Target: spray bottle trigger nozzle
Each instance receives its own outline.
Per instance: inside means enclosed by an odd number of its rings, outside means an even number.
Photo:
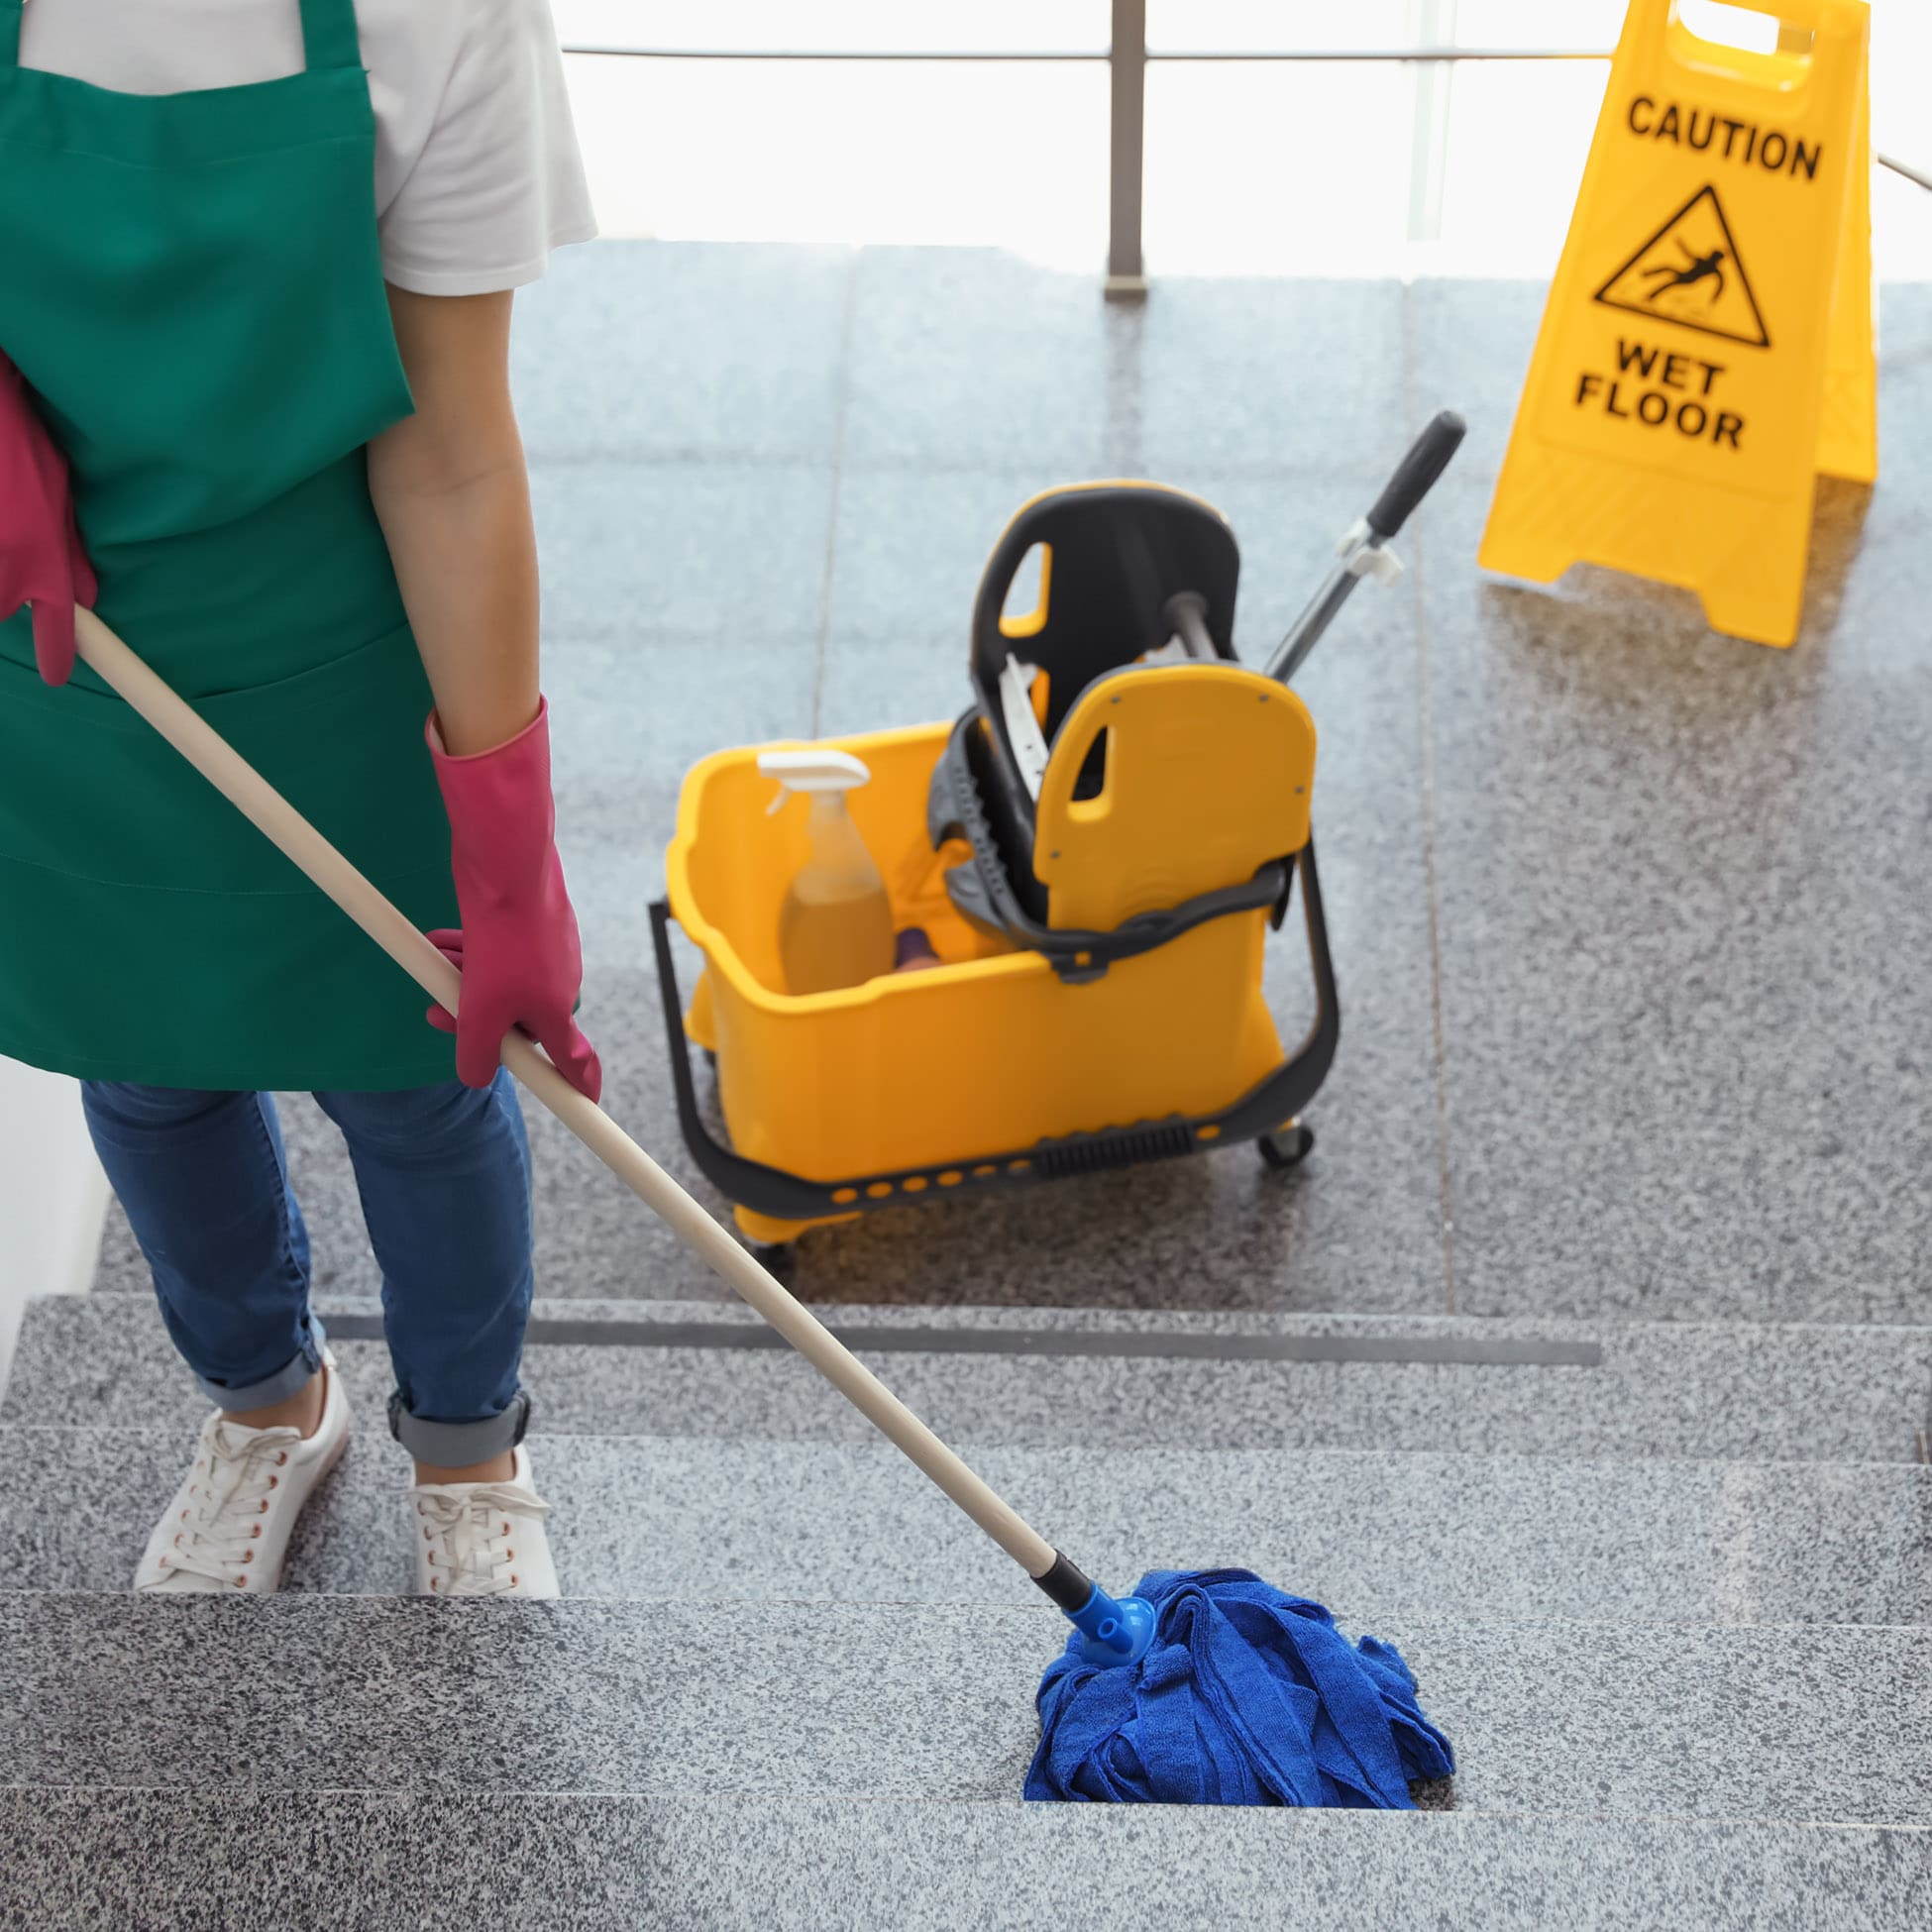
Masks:
[[[762,776],[776,781],[782,787],[768,809],[768,815],[776,814],[793,793],[817,794],[844,793],[869,783],[870,771],[862,761],[848,752],[822,745],[792,750],[778,750],[759,753],[758,768]]]

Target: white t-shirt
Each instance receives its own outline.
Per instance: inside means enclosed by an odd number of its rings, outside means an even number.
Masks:
[[[507,290],[541,276],[551,248],[592,238],[596,226],[572,119],[550,0],[356,0],[357,25],[377,126],[375,194],[385,277],[402,288],[432,296]],[[165,94],[272,79],[303,70],[304,58],[298,0],[31,0],[24,13],[21,63],[127,93]]]

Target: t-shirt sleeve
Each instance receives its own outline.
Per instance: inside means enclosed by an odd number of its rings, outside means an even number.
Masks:
[[[410,96],[383,103],[384,76],[372,69],[379,122],[402,138],[387,157],[399,176],[378,212],[384,276],[399,287],[421,294],[451,296],[508,290],[540,277],[553,248],[593,238],[596,226],[565,82],[564,65],[549,0],[466,0],[452,7],[411,0],[415,33],[425,33],[439,17],[448,32],[432,63],[415,58],[399,89]]]

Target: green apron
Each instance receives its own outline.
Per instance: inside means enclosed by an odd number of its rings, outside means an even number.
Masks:
[[[421,730],[432,701],[367,485],[365,443],[413,407],[386,309],[374,200],[375,123],[351,0],[299,0],[307,70],[266,83],[155,97],[126,96],[17,63],[23,0],[0,0],[0,345],[19,366],[71,463],[78,522],[100,579],[99,613],[421,927],[456,923],[447,825]],[[454,1078],[453,1043],[424,1023],[424,997],[349,920],[84,667],[57,692],[38,682],[27,614],[0,624],[0,1053],[79,1076],[207,1089],[398,1089]]]

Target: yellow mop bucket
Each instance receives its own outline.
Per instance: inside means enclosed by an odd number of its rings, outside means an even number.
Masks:
[[[896,926],[922,926],[942,964],[835,992],[793,998],[782,989],[777,937],[784,895],[806,854],[803,802],[768,819],[774,785],[758,773],[758,747],[718,752],[687,778],[668,867],[669,903],[653,909],[657,952],[682,1128],[700,1169],[736,1206],[740,1229],[755,1241],[782,1244],[813,1223],[847,1218],[884,1205],[1035,1183],[1182,1154],[1290,1127],[1329,1069],[1340,1021],[1311,840],[1297,857],[1319,1011],[1309,1041],[1287,1059],[1261,990],[1261,957],[1274,908],[1212,920],[1084,984],[1068,984],[1044,955],[986,933],[953,909],[942,876],[956,853],[934,853],[925,830],[927,791],[954,727],[940,724],[835,741],[867,764],[872,780],[849,797],[859,828],[889,883]],[[699,1110],[688,1041],[713,1053],[729,1148],[712,1134]],[[668,926],[673,915],[705,958],[688,1017],[682,1013]]]
[[[1363,574],[1387,578],[1401,569],[1386,545],[1453,453],[1464,426],[1447,411],[1420,437],[1375,504],[1341,540],[1338,563],[1264,672],[1234,661],[1232,626],[1238,554],[1225,518],[1199,499],[1151,483],[1073,484],[1023,504],[991,556],[974,614],[972,672],[981,701],[958,721],[835,741],[871,774],[846,803],[889,891],[894,929],[921,928],[941,963],[826,993],[788,994],[778,938],[787,893],[809,856],[805,802],[794,796],[773,817],[774,782],[758,766],[763,747],[718,752],[687,777],[654,934],[681,1127],[699,1169],[735,1206],[743,1234],[766,1245],[888,1205],[1014,1188],[1252,1140],[1273,1166],[1295,1165],[1314,1143],[1300,1117],[1332,1066],[1341,1020],[1310,824],[1316,743],[1313,721],[1287,681]],[[1263,951],[1299,887],[1317,1005],[1311,1032],[1286,1053],[1262,992]],[[712,1054],[728,1146],[712,1132],[698,1105],[690,1042]],[[688,1015],[682,1008],[669,929],[674,917],[704,957]],[[1039,556],[1037,608],[1009,614],[1020,566]]]

